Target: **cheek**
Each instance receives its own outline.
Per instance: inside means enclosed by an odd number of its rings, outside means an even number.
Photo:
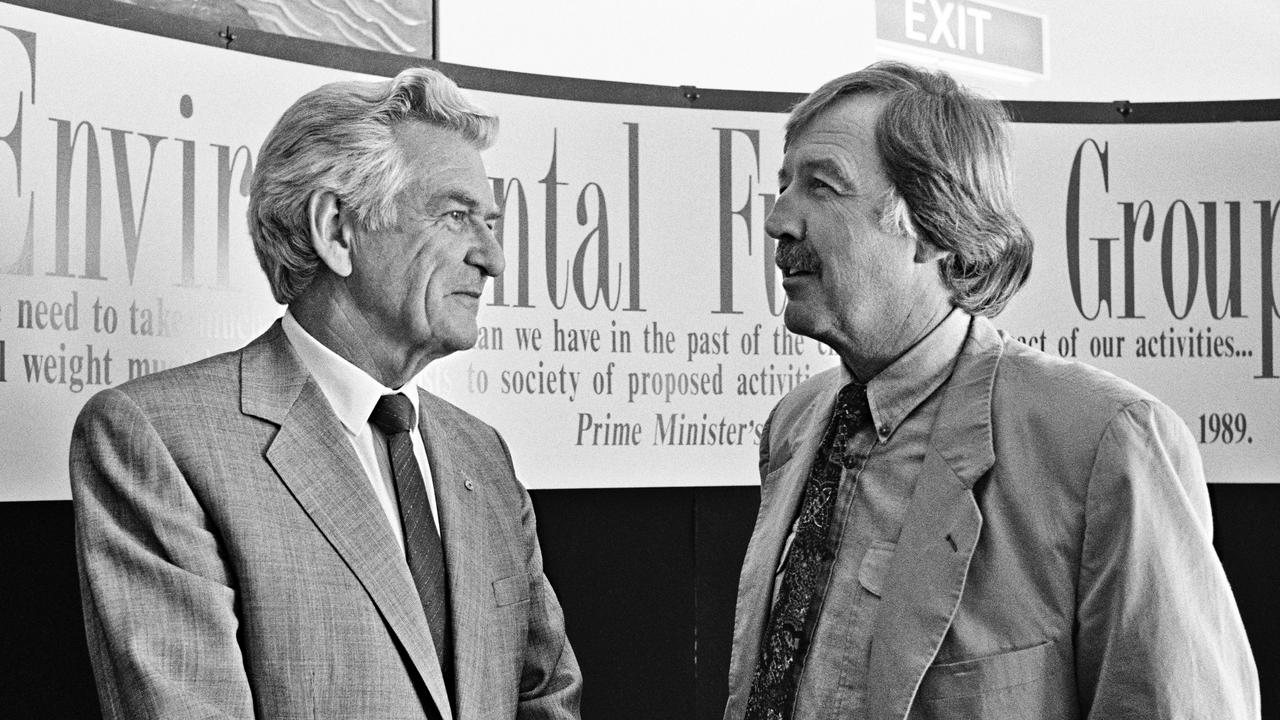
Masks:
[[[415,290],[420,294],[425,294],[429,298],[437,298],[445,294],[447,287],[447,276],[443,259],[436,253],[432,253],[428,251],[421,254],[414,259],[411,281]]]
[[[426,308],[427,314],[435,317],[436,322],[441,322],[459,311],[460,303],[459,296],[452,294],[467,284],[459,279],[456,272],[443,258],[437,256],[426,260],[416,268],[413,290],[414,297]]]
[[[864,283],[868,276],[870,258],[866,250],[867,238],[858,232],[856,227],[841,223],[833,227],[831,232],[824,234],[826,246],[823,250],[823,277],[833,285],[832,290],[841,295],[847,295],[854,288]]]

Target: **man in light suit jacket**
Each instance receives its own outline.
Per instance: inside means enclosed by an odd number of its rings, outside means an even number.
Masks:
[[[86,404],[73,433],[71,469],[84,614],[101,703],[107,718],[271,718],[491,720],[578,718],[581,678],[557,599],[544,574],[532,507],[497,431],[415,385],[414,378],[431,361],[475,344],[477,308],[487,277],[501,274],[505,263],[492,229],[497,212],[480,155],[496,134],[496,119],[471,105],[450,80],[430,69],[411,69],[384,83],[332,83],[307,94],[284,114],[260,152],[250,199],[250,234],[277,301],[289,306],[283,319],[245,348],[103,391]]]
[[[787,123],[779,196],[766,225],[783,271],[788,329],[831,345],[844,362],[799,386],[775,406],[761,441],[761,506],[741,575],[725,719],[968,719],[1258,718],[1258,678],[1237,608],[1211,543],[1211,517],[1200,459],[1191,432],[1170,408],[1132,385],[1101,371],[1030,349],[995,330],[990,321],[1024,283],[1031,265],[1031,237],[1012,209],[1007,179],[1006,119],[999,105],[970,95],[945,74],[882,62],[831,81],[796,106]]]

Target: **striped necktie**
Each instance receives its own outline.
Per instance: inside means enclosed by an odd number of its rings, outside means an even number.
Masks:
[[[433,638],[446,686],[452,692],[452,655],[446,568],[441,537],[436,527],[424,479],[413,451],[410,434],[417,420],[411,400],[403,394],[382,395],[368,420],[385,433],[403,529],[407,562],[418,591]]]

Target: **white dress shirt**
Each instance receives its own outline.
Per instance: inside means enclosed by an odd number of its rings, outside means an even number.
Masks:
[[[420,414],[418,389],[413,381],[397,389],[387,388],[371,376],[318,341],[301,326],[290,312],[286,311],[281,323],[284,333],[306,368],[315,380],[342,425],[402,551],[404,547],[403,531],[392,476],[385,435],[368,421],[379,398],[384,395],[402,393],[411,400],[416,418]],[[419,426],[416,422],[410,433],[411,442],[431,503],[432,516],[439,530],[440,526],[433,481]]]

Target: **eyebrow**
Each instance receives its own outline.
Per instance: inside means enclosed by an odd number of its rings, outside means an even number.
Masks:
[[[843,185],[848,187],[852,182],[838,163],[829,158],[815,158],[802,160],[798,170],[811,172],[820,171],[831,175]],[[779,184],[785,183],[787,174],[784,166],[778,173]]]
[[[471,212],[475,212],[481,207],[482,203],[469,193],[461,190],[450,190],[437,199],[441,202],[447,202],[451,201],[463,205]],[[495,207],[484,214],[485,220],[496,220],[502,217],[503,213]]]

